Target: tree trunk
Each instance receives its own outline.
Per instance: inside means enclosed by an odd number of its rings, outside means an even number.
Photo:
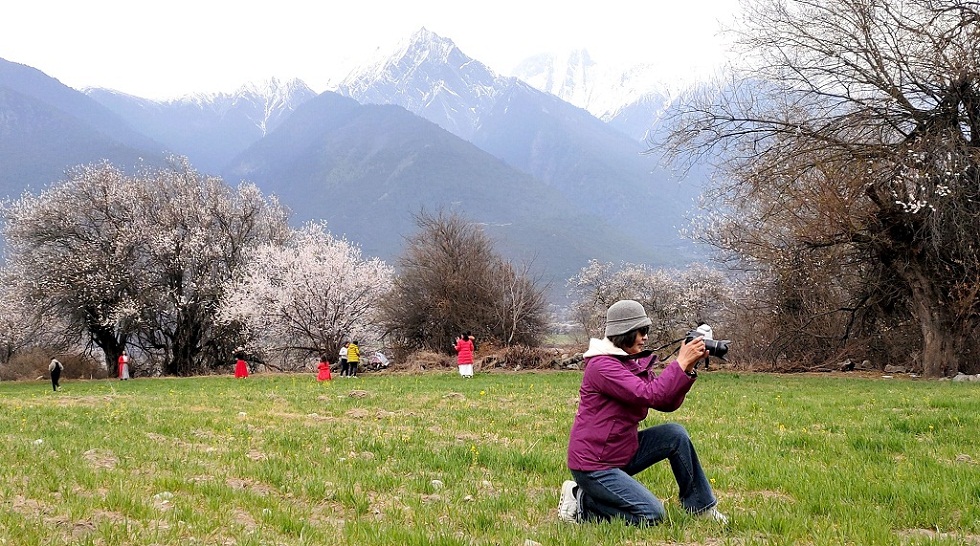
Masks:
[[[118,372],[117,365],[118,359],[126,345],[127,336],[120,334],[118,337],[114,327],[104,327],[102,323],[90,313],[87,317],[87,327],[90,334],[90,338],[95,345],[102,349],[106,359],[106,365],[109,378],[117,377]]]
[[[213,316],[205,312],[196,304],[190,304],[185,306],[178,306],[172,332],[168,337],[170,341],[170,350],[169,359],[165,364],[164,370],[167,375],[184,376],[202,372],[203,368],[200,361],[203,350],[203,343],[207,335],[206,331],[210,322],[214,320]]]
[[[959,372],[961,362],[970,353],[971,341],[966,331],[961,326],[952,307],[941,295],[942,286],[927,275],[923,275],[920,271],[916,271],[908,277],[912,295],[913,305],[922,333],[922,353],[923,375],[933,378],[953,376]]]
[[[949,331],[937,326],[938,321],[920,320],[920,324],[923,334],[923,372],[926,377],[945,377],[955,375],[959,372],[959,363],[961,351],[958,350],[959,340],[954,332]]]
[[[195,363],[200,352],[200,331],[196,324],[191,321],[179,320],[172,337],[171,359],[166,366],[167,375],[184,376],[200,371],[196,369]]]

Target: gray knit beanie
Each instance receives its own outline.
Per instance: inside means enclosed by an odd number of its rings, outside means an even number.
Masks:
[[[608,308],[606,316],[605,337],[609,337],[624,334],[632,330],[645,326],[651,325],[652,321],[647,317],[644,308],[639,302],[632,300],[620,300]]]

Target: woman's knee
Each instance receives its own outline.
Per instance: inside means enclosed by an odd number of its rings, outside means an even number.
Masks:
[[[663,425],[664,429],[664,435],[675,441],[683,441],[687,442],[690,441],[690,437],[684,426],[677,423],[667,423]]]

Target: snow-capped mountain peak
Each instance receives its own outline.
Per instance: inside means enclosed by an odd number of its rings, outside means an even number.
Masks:
[[[449,39],[422,28],[387,54],[378,55],[374,61],[352,72],[333,88],[337,93],[353,98],[364,104],[388,104],[395,96],[399,105],[436,123],[464,139],[468,139],[476,129],[480,113],[490,107],[498,90],[504,88],[510,79],[499,76],[482,63],[466,55]]]
[[[201,93],[188,95],[167,102],[173,106],[196,108],[222,115],[234,110],[243,111],[259,130],[263,136],[281,120],[301,104],[317,94],[298,78],[284,80],[274,77],[246,83],[233,92]]]
[[[624,106],[635,102],[652,94],[664,97],[671,95],[671,86],[662,80],[662,71],[652,64],[624,67],[598,64],[594,61],[586,50],[573,50],[563,54],[550,53],[533,56],[523,61],[514,68],[512,75],[528,83],[535,88],[552,94],[570,103],[587,110],[597,117],[607,121]]]
[[[302,80],[295,78],[284,80],[274,77],[247,83],[241,86],[236,94],[240,96],[247,95],[264,97],[272,102],[288,102],[298,95],[307,95],[313,92]]]

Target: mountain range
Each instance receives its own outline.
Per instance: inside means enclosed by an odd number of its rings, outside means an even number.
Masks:
[[[192,96],[170,101],[154,101],[103,89],[73,90],[33,68],[0,59],[0,194],[8,198],[59,181],[66,167],[106,159],[125,169],[162,162],[169,152],[187,156],[200,171],[221,175],[231,184],[250,179],[292,209],[294,222],[325,219],[330,230],[360,245],[366,254],[394,261],[419,212],[455,211],[484,226],[505,256],[530,263],[538,276],[558,288],[590,259],[677,267],[700,256],[700,251],[677,234],[697,192],[690,183],[676,182],[647,151],[643,139],[616,125],[617,114],[603,120],[584,108],[515,77],[504,77],[459,50],[452,41],[422,29],[395,51],[351,73],[330,90],[317,94],[300,81],[274,80],[247,85],[233,93]],[[634,117],[648,119],[649,95],[640,93],[615,111],[644,111]]]
[[[223,93],[190,96],[168,101],[153,101],[105,89],[86,89],[85,93],[148,136],[163,144],[169,149],[186,156],[197,169],[218,173],[240,152],[269,134],[300,105],[316,96],[315,92],[300,80],[282,81],[274,78],[263,82],[245,85],[235,93]]]

